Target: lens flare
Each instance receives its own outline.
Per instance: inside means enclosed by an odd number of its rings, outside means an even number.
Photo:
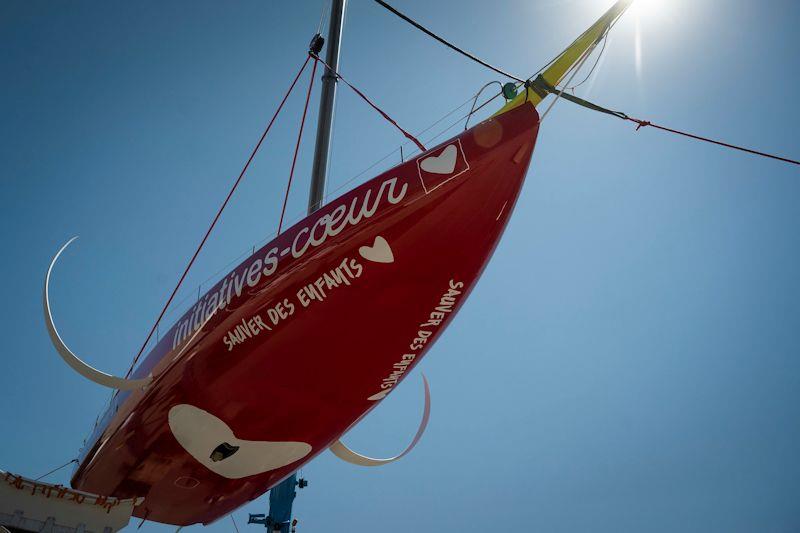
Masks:
[[[634,58],[637,77],[641,82],[643,66],[643,27],[657,24],[668,15],[669,0],[634,0],[631,6],[631,11],[634,21]]]
[[[668,1],[666,0],[634,0],[631,8],[636,17],[647,17],[645,18],[657,17],[664,14],[664,12],[667,7]]]

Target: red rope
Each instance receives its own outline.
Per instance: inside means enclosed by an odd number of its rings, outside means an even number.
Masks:
[[[364,94],[345,79],[337,72],[329,66],[326,62],[316,56],[315,58],[320,62],[338,79],[342,81],[367,103],[403,134],[407,138],[416,144],[416,145],[422,152],[426,151],[425,146],[415,137],[410,133],[404,129],[394,120],[374,103]]]
[[[623,112],[606,108],[576,96],[560,92],[552,86],[540,75],[530,84],[548,93],[554,93],[558,92],[559,97],[591,110],[596,111],[638,124],[637,125],[636,131],[648,126],[685,137],[748,153],[759,156],[797,165],[800,165],[800,161],[779,156],[724,142],[655,124],[649,121],[633,118]]]
[[[300,125],[288,181],[278,226],[277,235],[280,235],[286,209],[296,163],[304,128],[304,124],[306,119],[311,94],[315,79],[315,75],[319,60],[315,58],[313,66],[309,85],[305,102],[305,105]],[[313,57],[309,53],[309,58]]]
[[[626,119],[637,124],[636,132],[643,127],[651,127],[690,138],[736,150],[797,165],[800,165],[800,161],[794,160],[771,154],[735,145],[685,132],[669,128],[643,120],[633,118],[625,116]]]
[[[165,313],[175,296],[193,264],[239,184],[261,145],[267,135],[309,61],[311,57],[307,57],[283,98],[274,114],[251,153],[244,166],[214,218],[171,294],[150,331],[127,372],[126,377],[130,375],[148,343],[163,317]]]

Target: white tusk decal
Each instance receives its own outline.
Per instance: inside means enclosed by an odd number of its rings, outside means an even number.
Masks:
[[[379,466],[391,463],[400,459],[409,453],[419,442],[427,426],[430,415],[430,404],[431,406],[429,385],[427,379],[422,375],[424,385],[425,399],[424,411],[421,423],[414,438],[408,447],[401,453],[397,456],[385,459],[372,458],[356,453],[343,444],[341,440],[337,440],[329,449],[335,455],[346,462],[361,466]]]
[[[67,364],[81,375],[94,382],[107,387],[122,390],[133,390],[145,388],[152,380],[152,375],[141,379],[126,379],[107,374],[94,368],[83,361],[68,348],[61,338],[53,322],[49,299],[49,285],[51,273],[56,262],[61,254],[78,236],[69,240],[58,252],[54,257],[47,271],[44,287],[43,298],[44,316],[49,335],[54,346],[62,358]]]

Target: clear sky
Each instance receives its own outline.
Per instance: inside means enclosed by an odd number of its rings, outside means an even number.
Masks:
[[[359,469],[325,453],[302,471],[311,483],[294,506],[303,532],[331,531],[756,532],[787,532],[800,530],[800,220],[799,168],[677,138],[559,102],[542,126],[528,179],[505,237],[470,300],[412,377],[345,439],[360,452],[380,456],[401,450],[415,432],[422,404],[421,369],[431,380],[434,412],[426,435],[411,456],[381,469]],[[41,293],[46,266],[58,247],[74,234],[81,236],[57,266],[52,295],[57,323],[66,341],[96,367],[123,374],[299,64],[319,21],[322,2],[37,2],[4,0],[0,5],[0,173],[3,297],[0,468],[34,477],[76,456],[109,392],[73,374],[52,349],[42,320]],[[800,156],[798,103],[800,3],[788,0],[661,0],[662,10],[626,14],[616,27],[595,76],[576,93],[641,118],[794,157]],[[408,129],[417,133],[466,100],[495,75],[455,55],[365,0],[352,0],[347,16],[341,71]],[[611,0],[398,1],[398,7],[484,58],[516,73],[530,75],[605,11]],[[297,92],[187,280],[185,295],[276,229],[303,96]],[[336,189],[399,145],[404,139],[345,88],[340,91],[329,189]],[[294,221],[305,207],[314,125],[310,120],[288,211]],[[241,531],[249,512],[266,512],[265,498],[234,513]],[[166,527],[147,523],[142,531],[169,531]],[[207,530],[231,532],[229,521]],[[351,183],[371,178],[381,165]]]

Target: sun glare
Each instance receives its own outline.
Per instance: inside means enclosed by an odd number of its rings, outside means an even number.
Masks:
[[[668,1],[666,0],[634,0],[631,8],[634,14],[638,17],[645,17],[649,18],[653,17],[657,17],[663,14],[666,8]]]
[[[637,78],[642,80],[643,60],[643,47],[642,42],[643,26],[648,25],[649,22],[656,23],[658,19],[663,19],[666,13],[669,0],[634,0],[631,9],[634,21],[634,60]]]

